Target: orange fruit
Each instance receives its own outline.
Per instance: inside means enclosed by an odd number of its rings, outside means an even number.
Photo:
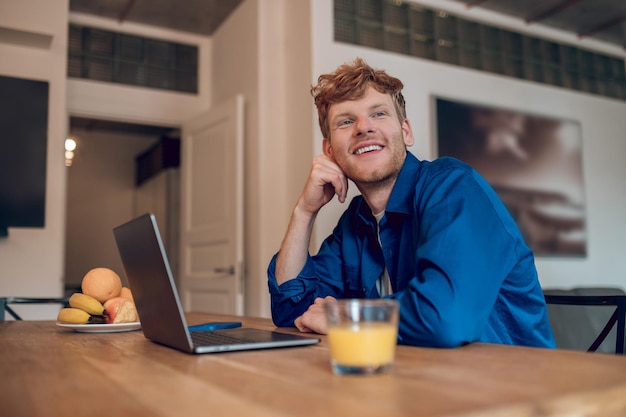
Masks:
[[[114,271],[108,268],[94,268],[87,272],[83,278],[81,284],[82,292],[94,298],[103,303],[109,299],[119,296],[122,288],[122,281],[118,274]]]

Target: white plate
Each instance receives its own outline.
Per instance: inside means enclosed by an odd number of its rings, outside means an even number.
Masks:
[[[77,332],[94,333],[104,333],[121,332],[132,331],[141,329],[141,325],[140,322],[123,323],[115,324],[72,324],[62,323],[56,322],[57,326],[66,328],[71,329]]]

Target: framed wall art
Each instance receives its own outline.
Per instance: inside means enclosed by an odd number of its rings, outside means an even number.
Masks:
[[[517,223],[527,243],[537,256],[586,256],[587,246],[585,217],[585,198],[582,167],[582,139],[580,122],[566,120],[503,108],[434,97],[436,120],[436,151],[439,156],[450,156],[466,162],[479,172],[495,190]]]

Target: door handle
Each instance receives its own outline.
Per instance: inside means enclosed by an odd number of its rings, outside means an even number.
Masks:
[[[228,267],[222,267],[214,268],[213,271],[214,273],[223,274],[235,275],[235,270],[234,266],[230,266]]]

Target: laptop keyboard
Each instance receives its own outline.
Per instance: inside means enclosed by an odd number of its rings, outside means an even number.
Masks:
[[[253,342],[252,340],[248,340],[244,338],[238,337],[234,337],[221,333],[209,331],[196,331],[190,333],[194,345],[207,346],[238,344]]]

